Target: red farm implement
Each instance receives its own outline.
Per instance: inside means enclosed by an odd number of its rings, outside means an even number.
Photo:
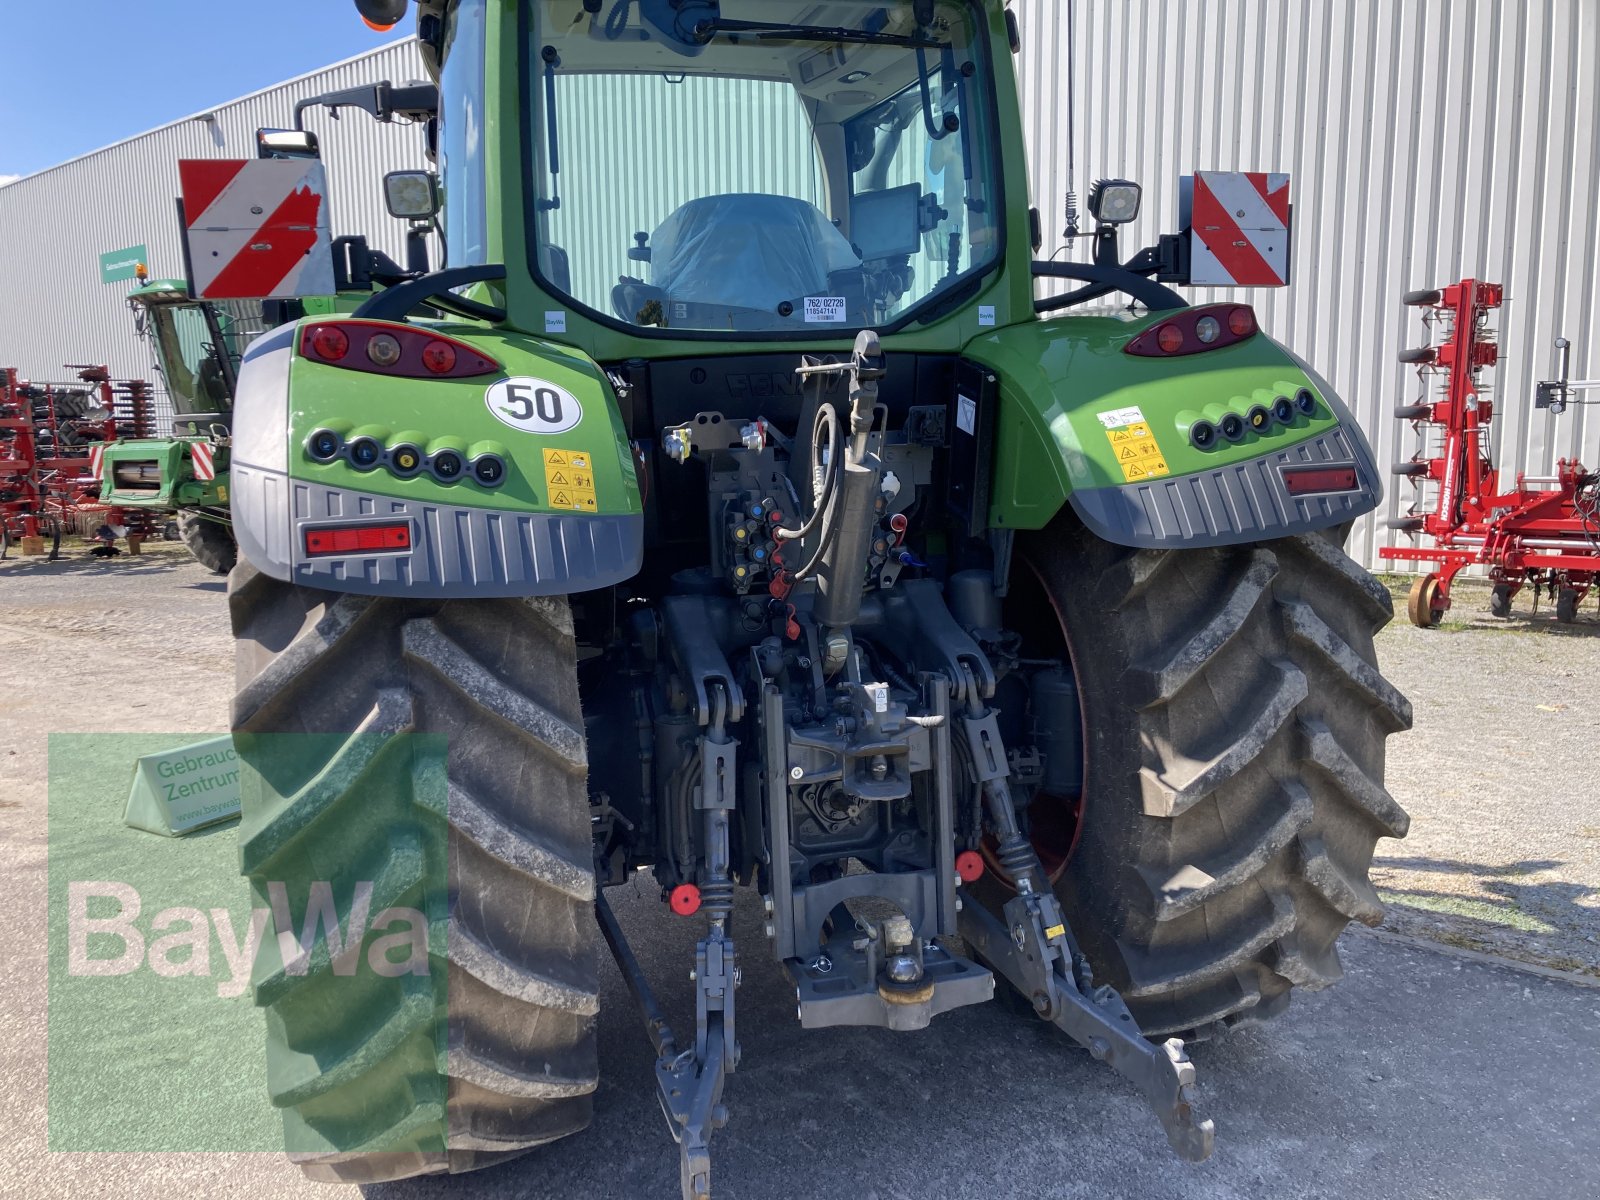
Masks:
[[[65,384],[36,383],[20,380],[14,368],[0,368],[0,558],[18,541],[26,553],[42,553],[48,541],[52,558],[58,554],[63,533],[73,528],[80,514],[98,510],[100,448],[120,438],[149,436],[155,426],[150,386],[143,381],[112,381],[105,367],[71,367],[78,372],[78,381]],[[121,511],[104,510],[111,524],[125,524]],[[145,514],[138,513],[138,529],[128,526],[130,532],[144,533]]]
[[[1600,476],[1573,459],[1558,459],[1554,476],[1531,476],[1519,472],[1507,488],[1491,454],[1489,431],[1496,410],[1482,376],[1497,364],[1499,353],[1488,317],[1504,300],[1501,286],[1468,279],[1443,289],[1409,293],[1404,302],[1420,308],[1429,331],[1442,326],[1444,340],[1401,353],[1401,361],[1415,364],[1426,389],[1418,403],[1397,408],[1396,417],[1413,423],[1418,435],[1419,451],[1393,469],[1417,487],[1411,511],[1390,525],[1433,544],[1379,549],[1383,560],[1434,563],[1437,568],[1416,580],[1409,597],[1408,616],[1419,627],[1435,626],[1451,604],[1450,586],[1467,566],[1486,565],[1492,585],[1491,610],[1496,616],[1510,616],[1512,599],[1525,585],[1555,597],[1557,619],[1570,623],[1600,573]],[[1536,406],[1559,415],[1580,391],[1600,384],[1567,380],[1567,342],[1558,340],[1559,380],[1539,384]]]

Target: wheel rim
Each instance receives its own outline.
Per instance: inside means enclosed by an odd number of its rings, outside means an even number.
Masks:
[[[1430,628],[1438,624],[1443,612],[1440,600],[1437,574],[1428,574],[1418,579],[1413,585],[1409,593],[1407,606],[1408,616],[1414,625],[1423,628]]]
[[[1007,628],[1018,628],[1013,616],[1020,613],[1035,617],[1022,628],[1026,657],[1053,657],[1065,662],[1072,672],[1080,712],[1080,744],[1085,749],[1084,771],[1076,797],[1038,791],[1026,809],[1029,837],[1050,883],[1055,884],[1064,874],[1080,842],[1087,808],[1088,770],[1086,751],[1088,743],[1087,710],[1066,621],[1039,568],[1029,559],[1019,556],[1027,571],[1014,573],[1014,585],[1007,599]],[[990,873],[1008,888],[1014,887],[1011,879],[999,864],[997,846],[991,834],[984,834],[980,847]],[[1049,620],[1038,619],[1042,613],[1049,613]]]

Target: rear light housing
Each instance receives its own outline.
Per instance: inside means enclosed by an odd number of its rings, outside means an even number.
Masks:
[[[391,376],[428,379],[472,377],[502,372],[502,365],[462,341],[416,326],[368,320],[341,319],[307,324],[300,334],[300,354],[310,361],[339,368]]]
[[[309,558],[358,555],[389,552],[409,552],[412,548],[412,527],[409,520],[395,523],[350,525],[326,525],[304,528],[303,533],[304,554]]]
[[[1145,357],[1174,357],[1214,350],[1246,340],[1259,332],[1254,310],[1247,305],[1225,303],[1189,309],[1151,325],[1130,340],[1124,349],[1130,355]]]

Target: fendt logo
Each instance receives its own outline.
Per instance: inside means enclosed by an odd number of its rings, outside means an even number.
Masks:
[[[726,376],[728,394],[735,399],[761,399],[779,396],[793,397],[801,395],[806,385],[806,378],[791,371],[767,373],[731,373]],[[825,393],[837,392],[843,384],[844,374],[810,377],[818,382]]]

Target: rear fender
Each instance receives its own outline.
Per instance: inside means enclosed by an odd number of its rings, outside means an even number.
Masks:
[[[609,381],[596,363],[571,348],[474,325],[412,325],[453,337],[502,365],[479,376],[417,379],[343,368],[307,358],[300,349],[302,331],[320,322],[315,316],[280,328],[254,342],[241,367],[235,411],[230,481],[235,529],[242,555],[274,578],[335,591],[439,598],[560,594],[607,586],[636,574],[642,554],[642,506],[632,455]],[[346,449],[322,462],[310,450],[314,433],[332,430]],[[502,478],[490,486],[473,477],[472,462],[493,457],[505,464]],[[348,450],[360,438],[371,438],[383,452],[378,464],[363,467]],[[433,464],[453,450],[469,467],[451,481],[433,473]],[[386,545],[355,544],[349,530],[384,527]],[[409,447],[421,461],[411,470]]]
[[[1157,314],[1072,316],[1001,329],[969,343],[965,354],[999,377],[990,525],[1000,528],[1041,529],[1068,502],[1089,528],[1107,541],[1135,547],[1212,546],[1259,541],[1342,525],[1378,506],[1382,487],[1368,443],[1342,400],[1308,364],[1261,332],[1227,347],[1179,357],[1153,358],[1128,355],[1123,349],[1142,330],[1172,313]],[[1251,408],[1304,390],[1316,399],[1311,411],[1257,430],[1247,427]],[[1196,421],[1218,423],[1230,411],[1248,419],[1245,434],[1237,443],[1219,437],[1203,449],[1190,436]]]

